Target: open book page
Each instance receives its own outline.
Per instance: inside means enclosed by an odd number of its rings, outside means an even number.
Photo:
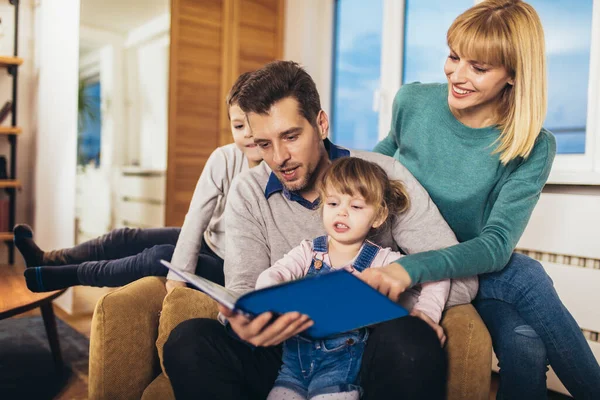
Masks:
[[[229,290],[224,287],[202,277],[180,270],[169,262],[164,260],[160,260],[161,263],[176,274],[181,278],[212,298],[226,307],[233,310],[236,308],[235,305],[237,300],[240,296],[236,293]]]

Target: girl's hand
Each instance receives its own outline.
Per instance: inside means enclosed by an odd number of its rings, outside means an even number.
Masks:
[[[427,323],[436,333],[440,341],[442,348],[445,344],[446,340],[446,336],[442,327],[434,322],[424,313],[420,311],[413,309],[410,314],[411,315],[421,319]]]
[[[228,320],[232,329],[243,340],[255,346],[275,346],[305,330],[313,325],[313,321],[308,316],[295,312],[286,313],[273,320],[273,313],[267,312],[259,315],[252,320],[219,304],[218,309]]]
[[[358,276],[364,281],[374,288],[394,301],[398,301],[399,297],[406,289],[410,287],[411,279],[406,270],[399,263],[392,263],[386,266],[378,268],[369,268],[364,271]]]

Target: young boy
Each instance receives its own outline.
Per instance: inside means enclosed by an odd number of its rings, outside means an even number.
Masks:
[[[224,285],[223,264],[225,238],[223,215],[231,182],[238,174],[260,163],[262,158],[252,139],[244,114],[237,103],[238,94],[252,73],[241,74],[232,87],[226,100],[234,143],[217,148],[207,161],[198,182],[182,228],[132,229],[126,228],[113,230],[107,234],[71,248],[44,252],[34,242],[32,229],[26,225],[17,225],[14,230],[15,243],[25,260],[27,268],[24,273],[28,288],[36,292],[50,291],[77,285],[118,287],[146,276],[165,276],[169,271],[158,262],[161,258],[172,259],[179,267]],[[178,278],[168,276],[167,289],[184,285]]]

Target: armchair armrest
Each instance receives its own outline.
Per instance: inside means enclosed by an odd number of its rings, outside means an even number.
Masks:
[[[158,334],[159,317],[166,291],[163,278],[153,277],[146,277],[105,295],[97,303],[92,321],[90,343],[88,395],[90,399],[126,399],[141,398],[143,392],[160,372],[160,367],[155,344]]]
[[[445,311],[441,324],[446,332],[447,338],[446,349],[448,357],[448,373],[447,400],[469,400],[474,399],[487,400],[489,396],[491,377],[491,370],[492,342],[487,328],[475,309],[470,303],[453,307]]]

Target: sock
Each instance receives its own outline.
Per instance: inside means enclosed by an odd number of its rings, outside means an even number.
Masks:
[[[24,274],[27,286],[31,292],[46,292],[66,288],[80,284],[77,273],[78,265],[68,265],[64,266],[48,266],[28,268],[25,270]]]
[[[311,398],[311,400],[359,400],[359,392],[355,390],[355,391],[344,392],[336,393],[330,393],[318,395]]]
[[[302,396],[293,390],[285,387],[279,386],[275,386],[270,392],[266,400],[306,400],[306,397]]]
[[[13,230],[14,236],[14,241],[15,245],[22,255],[28,268],[30,267],[42,265],[44,252],[36,245],[33,239],[33,230],[27,225],[22,224],[16,225]]]

